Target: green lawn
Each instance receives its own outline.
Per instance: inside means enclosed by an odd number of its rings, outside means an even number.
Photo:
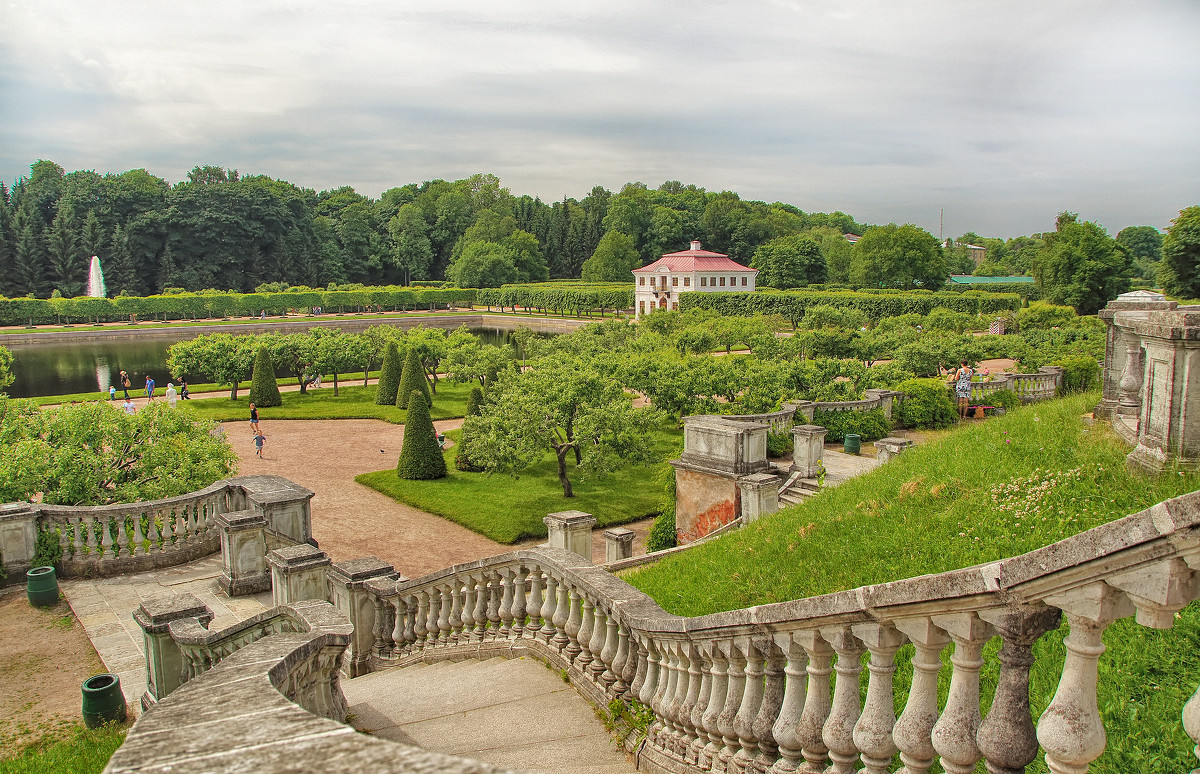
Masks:
[[[283,406],[259,409],[263,420],[374,418],[397,424],[404,423],[407,411],[389,405],[383,406],[375,404],[376,385],[362,387],[360,378],[354,386],[344,386],[355,382],[343,382],[339,387],[339,396],[335,397],[331,383],[303,395],[298,392],[282,392]],[[230,400],[227,396],[188,401],[186,405],[201,418],[216,421],[248,420],[249,389],[240,393],[236,401]],[[436,420],[460,417],[465,415],[467,401],[472,385],[441,380],[433,403],[430,416]]]
[[[1128,449],[1103,422],[1091,424],[1080,419],[1100,398],[1094,393],[1026,407],[978,425],[974,423],[905,453],[880,469],[717,540],[629,574],[625,578],[675,614],[694,615],[804,597],[964,567],[1023,553],[1199,488],[1200,473],[1175,471],[1153,478],[1130,473],[1123,462]],[[1200,682],[1200,602],[1181,611],[1172,630],[1150,630],[1126,618],[1109,627],[1104,638],[1108,649],[1100,664],[1100,706],[1109,735],[1108,751],[1089,770],[1109,774],[1191,771],[1196,761],[1180,722],[1180,711]],[[1036,718],[1054,695],[1062,668],[1064,626],[1039,640],[1031,682],[1031,703]],[[985,651],[982,692],[985,712],[996,687],[998,638]],[[897,708],[901,710],[911,675],[911,646],[905,646],[897,658]],[[948,688],[949,668],[941,671],[943,701]],[[1028,770],[1046,771],[1040,757]]]
[[[359,475],[356,480],[399,501],[449,519],[501,543],[510,544],[526,538],[546,537],[547,531],[542,519],[549,513],[576,509],[597,517],[597,527],[617,525],[657,514],[664,496],[660,476],[667,462],[646,466],[631,466],[608,476],[585,479],[569,463],[568,472],[576,497],[564,498],[557,476],[557,465],[552,453],[516,478],[504,474],[466,473],[454,469],[455,447],[444,451],[449,475],[444,479],[429,481],[411,481],[398,479],[393,469]],[[654,443],[664,460],[678,449],[682,432],[665,427],[655,436]]]
[[[127,728],[123,726],[108,726],[90,731],[82,726],[77,726],[64,735],[48,737],[24,750],[18,755],[0,760],[0,774],[45,774],[50,771],[59,774],[99,774],[125,738]]]

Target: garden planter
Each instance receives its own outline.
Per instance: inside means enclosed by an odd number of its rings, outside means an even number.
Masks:
[[[125,722],[127,715],[127,709],[119,678],[115,675],[106,673],[93,676],[84,681],[82,685],[82,712],[85,725],[89,728],[95,728],[109,722]]]
[[[844,440],[844,453],[858,455],[861,450],[861,436],[858,434],[846,434]]]
[[[30,569],[26,574],[27,580],[27,596],[30,603],[38,607],[49,607],[57,604],[59,596],[59,588],[55,570],[53,566],[44,566]]]

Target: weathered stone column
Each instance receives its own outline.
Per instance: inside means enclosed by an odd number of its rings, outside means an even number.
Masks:
[[[635,538],[635,531],[622,527],[606,529],[603,534],[605,539],[605,562],[609,563],[633,557],[633,542]]]
[[[168,626],[172,621],[190,618],[197,618],[203,627],[207,627],[214,617],[212,611],[197,597],[189,592],[147,599],[135,610],[133,616],[143,632],[147,680],[147,691],[141,698],[141,706],[145,710],[180,686],[183,661],[181,651],[168,632]]]
[[[214,523],[220,531],[221,551],[223,566],[222,574],[218,579],[219,586],[230,596],[254,594],[268,590],[271,586],[271,576],[266,563],[266,544],[265,533],[267,522],[261,513],[251,510],[244,510],[217,514],[214,518]]]
[[[793,460],[791,471],[797,473],[806,478],[815,478],[823,465],[823,447],[827,429],[816,425],[807,424],[794,427],[792,431],[794,443]]]
[[[342,661],[342,670],[352,679],[370,671],[369,660],[375,642],[376,616],[375,597],[366,588],[367,581],[379,578],[396,580],[399,576],[392,566],[375,557],[364,557],[334,564],[329,568],[328,575],[331,603],[349,618],[354,628],[346,658]]]
[[[780,483],[779,477],[764,473],[758,473],[738,479],[738,484],[741,496],[741,520],[743,524],[749,524],[761,517],[778,512],[779,508],[778,490]]]
[[[873,442],[877,451],[877,459],[880,464],[886,463],[914,445],[911,440],[897,437],[888,437]]]
[[[596,522],[595,517],[589,514],[574,510],[548,514],[543,520],[548,529],[548,543],[551,548],[558,548],[570,551],[583,557],[590,563],[592,554],[591,531]]]
[[[331,565],[331,560],[325,553],[314,547],[306,544],[271,551],[268,557],[271,570],[273,602],[275,606],[311,599],[326,600],[328,596],[327,568]]]
[[[1136,336],[1128,328],[1133,317],[1144,317],[1147,311],[1171,311],[1178,307],[1176,302],[1168,300],[1161,294],[1143,290],[1123,294],[1099,311],[1097,316],[1106,323],[1107,331],[1103,371],[1101,377],[1103,395],[1094,412],[1097,418],[1112,418],[1116,412],[1119,399],[1121,374],[1126,370],[1126,355],[1129,341],[1137,341]],[[1123,316],[1122,325],[1117,324],[1116,317],[1119,312]]]

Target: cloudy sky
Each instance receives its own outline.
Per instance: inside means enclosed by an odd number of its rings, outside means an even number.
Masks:
[[[199,163],[276,176],[316,190],[348,184],[371,196],[406,182],[493,172],[516,194],[583,197],[597,183],[614,190],[634,179],[655,186],[669,178],[813,211],[843,210],[866,222],[914,222],[937,233],[943,208],[946,234],[1017,235],[1052,229],[1056,212],[1071,209],[1116,231],[1129,224],[1167,225],[1182,207],[1200,203],[1200,2],[1193,0],[1134,2],[819,0],[692,2],[408,2],[404,0],[194,0],[188,3],[79,0],[0,0],[0,178],[12,182],[40,157],[72,169],[118,172],[142,166],[174,183]]]

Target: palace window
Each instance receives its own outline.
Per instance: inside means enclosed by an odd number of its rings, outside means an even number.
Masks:
[[[720,277],[719,282],[720,286],[723,287],[725,286],[725,277],[724,276]]]
[[[672,277],[671,280],[672,287],[674,287],[678,286],[678,277]]]
[[[702,287],[706,287],[707,285],[707,278],[705,277],[701,277],[700,280],[700,286]]]
[[[645,284],[645,277],[639,277],[639,283],[638,281],[639,286],[644,286]]]
[[[684,277],[684,287],[689,287],[690,285],[690,277]]]
[[[747,285],[747,277],[743,276],[741,279],[741,285],[744,287],[748,286]]]

